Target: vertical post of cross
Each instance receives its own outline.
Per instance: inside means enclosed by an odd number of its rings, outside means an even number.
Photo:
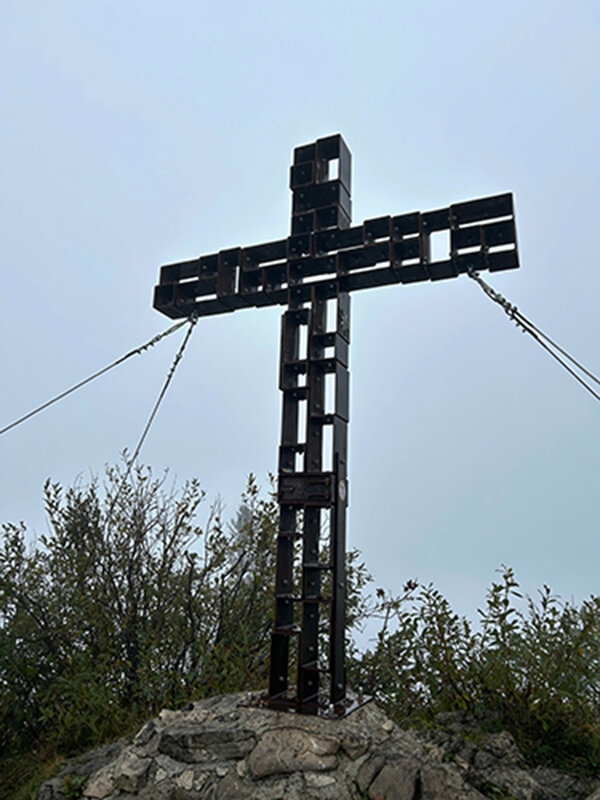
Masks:
[[[278,533],[275,591],[275,623],[272,636],[269,693],[271,701],[287,698],[290,661],[290,638],[297,639],[296,659],[297,675],[296,701],[303,710],[319,704],[322,675],[329,675],[329,702],[338,704],[345,696],[344,641],[346,576],[345,569],[345,545],[347,493],[347,428],[349,417],[349,384],[348,361],[350,322],[350,294],[339,289],[340,263],[335,259],[331,284],[311,284],[304,255],[316,256],[314,232],[349,228],[351,219],[351,154],[341,136],[335,135],[295,149],[290,181],[293,197],[291,235],[288,240],[287,266],[288,308],[282,318],[280,380],[282,395],[282,430],[279,457],[280,528]],[[319,641],[323,619],[320,610],[324,603],[330,603],[328,666],[319,658]],[[302,541],[301,576],[295,575],[295,541]],[[321,539],[324,512],[328,512],[329,540],[324,548]],[[322,592],[328,583],[331,596],[325,597]],[[305,403],[305,415],[300,414],[301,403]],[[331,304],[335,314],[327,314]],[[299,429],[304,415],[304,431]]]

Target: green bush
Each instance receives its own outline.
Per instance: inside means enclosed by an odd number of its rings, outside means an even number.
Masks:
[[[196,481],[187,482],[178,492],[165,490],[165,481],[152,478],[149,470],[140,468],[124,482],[120,469],[109,468],[103,492],[97,481],[65,491],[49,481],[45,487],[45,500],[51,531],[28,551],[25,526],[5,525],[0,558],[0,750],[6,753],[51,740],[57,748],[67,752],[87,747],[116,735],[164,705],[176,706],[192,697],[264,685],[266,678],[266,651],[270,633],[277,514],[275,501],[260,499],[257,484],[251,479],[237,520],[230,527],[222,524],[218,508],[213,508],[204,531],[194,521],[203,495]]]
[[[24,525],[4,524],[0,558],[0,749],[0,772],[16,776],[10,783],[25,785],[40,765],[124,735],[161,709],[219,693],[263,688],[267,685],[270,635],[272,625],[278,507],[273,495],[263,498],[252,476],[235,519],[225,525],[219,505],[213,506],[202,529],[196,521],[204,496],[196,480],[176,490],[141,466],[131,474],[111,466],[102,485],[98,479],[66,490],[48,481],[44,490],[50,531],[33,546]],[[378,698],[392,717],[403,724],[430,724],[440,711],[486,712],[511,731],[528,760],[590,774],[600,771],[600,598],[591,597],[579,607],[562,603],[544,586],[537,602],[521,597],[512,569],[504,568],[501,579],[491,585],[478,627],[453,612],[445,598],[433,587],[408,582],[398,598],[379,590],[373,600],[364,593],[370,578],[356,550],[347,556],[347,631],[370,617],[381,619],[375,647],[360,654],[348,636],[348,684]]]
[[[375,614],[382,619],[375,647],[351,663],[353,683],[379,699],[393,718],[413,724],[430,723],[438,712],[462,710],[472,713],[491,712],[501,725],[511,731],[529,763],[544,764],[593,775],[600,771],[600,597],[591,597],[578,608],[562,602],[545,585],[537,602],[526,597],[524,611],[513,570],[504,566],[501,581],[492,583],[484,610],[479,610],[481,625],[476,632],[469,621],[454,614],[443,596],[433,587],[408,583],[401,597],[386,596],[380,589]]]
[[[274,580],[278,506],[272,494],[264,498],[251,475],[235,519],[225,525],[218,503],[210,509],[204,529],[195,522],[204,496],[197,481],[188,481],[178,490],[166,488],[166,475],[157,480],[147,468],[139,467],[130,474],[123,468],[108,467],[103,486],[96,480],[66,490],[49,480],[43,489],[50,530],[28,549],[25,525],[3,525],[4,538],[0,551],[0,757],[42,745],[67,755],[119,736],[165,706],[176,707],[195,698],[230,692],[264,688],[268,681],[269,648],[274,608]],[[360,591],[368,578],[356,552],[348,554],[348,623],[353,626],[367,611]]]

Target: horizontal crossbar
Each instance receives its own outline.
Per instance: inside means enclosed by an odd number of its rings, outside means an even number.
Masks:
[[[246,307],[304,302],[311,301],[314,289],[319,297],[335,297],[339,291],[350,291],[397,283],[406,283],[453,278],[472,269],[496,271],[519,267],[512,193],[508,193],[455,204],[439,210],[376,218],[354,227],[296,234],[284,239],[244,248],[238,247],[161,267],[160,283],[155,288],[154,307],[171,318],[188,316],[193,313],[202,316],[218,314]],[[432,235],[447,231],[447,255],[442,258],[432,257]]]

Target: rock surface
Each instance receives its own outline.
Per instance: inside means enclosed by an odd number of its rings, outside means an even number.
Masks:
[[[600,784],[548,769],[527,770],[512,737],[506,732],[487,734],[469,727],[470,722],[459,714],[440,715],[439,727],[425,733],[400,729],[371,701],[342,719],[324,719],[262,709],[247,704],[248,695],[239,694],[213,698],[192,704],[180,711],[166,710],[145,725],[130,744],[123,740],[71,762],[60,774],[42,786],[37,800],[65,800],[73,795],[73,782],[82,789],[82,797],[97,800],[305,800],[480,800],[485,797],[512,800],[595,800],[600,797]]]

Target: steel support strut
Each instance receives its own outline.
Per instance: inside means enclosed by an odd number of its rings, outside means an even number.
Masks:
[[[344,654],[345,564],[345,529],[347,494],[347,433],[349,402],[348,342],[350,298],[346,292],[331,300],[321,299],[315,286],[311,308],[289,309],[282,316],[280,387],[282,391],[282,434],[279,458],[280,523],[277,547],[275,598],[275,625],[272,642],[269,696],[274,698],[286,696],[289,684],[290,638],[297,642],[297,701],[300,705],[318,703],[324,675],[329,675],[328,695],[331,703],[339,703],[345,696]],[[324,627],[329,629],[328,664],[320,658],[319,647]],[[333,306],[334,328],[327,329],[328,304]],[[328,532],[330,538],[324,542],[323,529]],[[323,606],[328,606],[329,615],[322,614]],[[296,553],[295,541],[301,545]],[[295,569],[301,559],[301,570]]]
[[[338,704],[345,696],[344,647],[345,600],[345,530],[347,495],[347,428],[349,416],[349,381],[348,362],[350,319],[349,292],[341,291],[335,280],[326,286],[300,282],[304,276],[291,273],[287,309],[282,318],[280,384],[282,395],[282,433],[279,458],[280,527],[277,545],[275,626],[272,637],[269,698],[289,701],[290,638],[296,645],[296,708],[305,711],[325,701],[324,682],[329,677],[328,703]],[[291,238],[327,228],[346,229],[350,222],[350,154],[339,136],[296,150],[290,181],[294,194]],[[329,183],[331,160],[338,161],[338,192],[322,194],[322,183]],[[325,659],[318,649],[327,630],[330,650]],[[301,558],[301,570],[296,578],[294,569]],[[301,543],[301,552],[295,553],[295,541]],[[323,528],[328,531],[329,541],[323,541]]]

